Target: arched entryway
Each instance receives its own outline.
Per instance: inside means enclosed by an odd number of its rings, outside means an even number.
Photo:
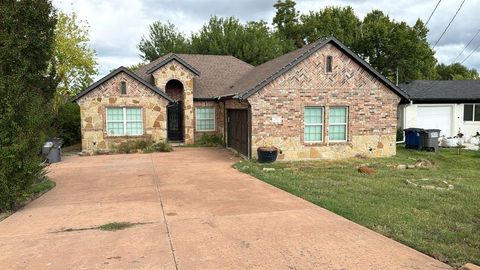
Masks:
[[[167,82],[165,86],[165,92],[176,101],[171,103],[168,106],[168,111],[167,113],[168,117],[167,126],[167,130],[168,140],[172,142],[180,142],[184,140],[184,133],[183,116],[184,112],[183,103],[184,88],[181,82],[173,79]]]

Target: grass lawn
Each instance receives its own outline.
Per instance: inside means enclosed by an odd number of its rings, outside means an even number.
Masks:
[[[480,266],[480,152],[463,150],[459,156],[456,149],[441,149],[439,154],[407,150],[399,146],[396,157],[371,159],[352,159],[341,161],[317,161],[277,162],[273,164],[262,164],[252,161],[244,161],[234,164],[236,168],[284,190],[394,239],[453,266],[459,266],[470,261]],[[434,168],[396,169],[395,166],[401,164],[413,164],[420,158],[427,159],[434,163]],[[372,175],[362,174],[357,171],[357,167],[365,162],[378,171]],[[453,190],[424,188],[420,186],[437,186],[441,188],[449,187],[443,181],[454,186]],[[263,171],[264,167],[275,168],[275,171]]]
[[[38,182],[31,185],[29,189],[25,192],[24,196],[20,198],[18,198],[18,201],[14,209],[9,211],[4,212],[0,211],[0,221],[1,221],[6,218],[12,214],[17,210],[23,207],[29,203],[42,195],[46,192],[55,187],[56,183],[47,178],[45,178]]]

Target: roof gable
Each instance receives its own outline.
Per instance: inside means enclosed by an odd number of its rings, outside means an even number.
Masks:
[[[236,94],[237,98],[245,99],[259,91],[264,87],[291,69],[330,42],[345,53],[378,79],[391,90],[400,97],[408,100],[408,96],[399,87],[395,86],[392,82],[382,75],[337,39],[333,37],[329,37],[310,44],[291,52],[269,61],[253,69],[242,77],[231,87],[230,92]]]
[[[181,58],[179,57],[175,54],[171,54],[171,55],[167,57],[163,60],[146,71],[148,74],[152,74],[154,72],[158,69],[162,67],[170,62],[175,60],[184,66],[194,74],[198,76],[200,76],[200,71],[199,71],[192,66]]]
[[[229,55],[212,55],[190,54],[174,54],[180,59],[187,63],[192,67],[199,71],[200,75],[193,78],[194,82],[194,92],[193,90],[194,99],[212,99],[229,93],[230,87],[232,84],[249,71],[255,67],[239,59]],[[173,54],[167,54],[139,68],[135,73],[148,82],[153,85],[155,82],[152,74],[147,72],[157,66],[161,66],[160,63],[163,62]]]
[[[121,66],[91,85],[84,90],[78,94],[73,98],[73,102],[77,101],[79,99],[87,94],[105,82],[119,74],[119,73],[123,72],[125,73],[149,89],[171,102],[175,101],[164,92],[157,88],[158,87],[153,86],[126,68],[122,66]]]

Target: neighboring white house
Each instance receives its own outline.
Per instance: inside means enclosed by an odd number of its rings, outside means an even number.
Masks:
[[[440,81],[418,80],[412,82],[400,85],[400,88],[406,92],[410,98],[410,104],[400,104],[398,111],[398,127],[403,129],[411,127],[429,129],[440,129],[443,136],[450,137],[462,133],[468,137],[476,135],[480,130],[480,80],[449,80]]]

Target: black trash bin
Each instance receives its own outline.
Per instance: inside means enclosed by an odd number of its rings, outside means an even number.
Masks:
[[[434,152],[438,152],[439,147],[438,145],[438,141],[440,134],[441,129],[425,129],[421,134],[423,145],[423,149],[427,151]]]
[[[47,140],[43,146],[42,149],[42,155],[48,163],[53,163],[60,162],[61,160],[61,147],[64,141],[60,138],[52,138],[48,140]]]
[[[406,128],[408,129],[404,129],[405,133],[405,147],[411,149],[415,149],[419,150],[423,149],[423,143],[422,139],[421,134],[424,130],[425,129],[417,128]]]

